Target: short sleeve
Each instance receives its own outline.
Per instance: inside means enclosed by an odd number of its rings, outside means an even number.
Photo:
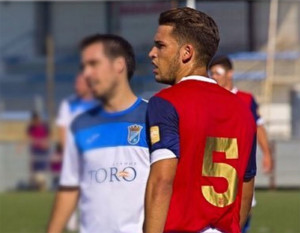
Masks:
[[[68,129],[68,133],[67,135],[63,158],[63,165],[61,174],[60,179],[60,185],[63,186],[79,186],[80,166],[80,160],[79,162],[80,156],[78,150],[75,144],[74,137]]]
[[[253,140],[251,151],[251,153],[249,157],[247,168],[244,176],[244,180],[248,180],[256,176],[257,169],[256,164],[256,150],[257,144],[256,135],[255,133]]]
[[[147,115],[147,124],[149,143],[149,147],[151,154],[151,164],[160,160],[165,159],[175,158],[179,158],[179,127],[178,129],[179,120],[178,115],[174,107],[171,103],[164,99],[156,96],[151,98],[148,104]]]
[[[65,99],[60,105],[57,118],[56,119],[56,125],[60,127],[65,127],[69,126],[69,125],[71,121],[70,111],[69,108],[68,103]]]
[[[255,99],[253,98],[255,97],[252,97],[251,102],[251,111],[253,115],[257,126],[262,125],[264,123],[263,120],[259,114],[259,110],[258,112],[259,107]]]

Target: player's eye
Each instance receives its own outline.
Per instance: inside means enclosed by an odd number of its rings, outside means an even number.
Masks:
[[[159,49],[160,49],[165,46],[163,45],[165,44],[163,44],[159,42],[155,42],[154,46]]]
[[[93,67],[97,65],[98,62],[96,60],[92,60],[88,62],[89,65]]]

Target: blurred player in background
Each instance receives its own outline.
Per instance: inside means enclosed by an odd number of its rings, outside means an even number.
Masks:
[[[66,135],[70,125],[74,118],[80,114],[94,107],[99,104],[93,97],[91,89],[88,85],[86,80],[80,71],[77,75],[75,81],[74,89],[76,94],[70,96],[63,100],[60,106],[58,116],[56,120],[56,123],[58,127],[59,133],[60,144],[64,147],[66,139]],[[78,220],[77,213],[78,212],[74,211],[69,220],[66,227],[70,231],[76,231],[78,228]]]
[[[59,179],[62,166],[63,149],[61,143],[57,142],[59,143],[56,143],[53,153],[50,159],[50,168],[52,176],[52,190],[57,190],[58,185],[59,183]]]
[[[121,37],[112,35],[97,35],[83,39],[81,47],[83,74],[87,79],[95,98],[103,104],[80,115],[72,122],[70,132],[67,137],[63,166],[60,182],[60,189],[57,194],[51,219],[48,229],[48,233],[57,233],[61,232],[68,218],[74,209],[79,198],[80,200],[80,232],[87,233],[97,232],[110,233],[141,233],[144,216],[144,194],[149,171],[149,152],[145,133],[146,129],[145,124],[147,103],[133,93],[130,87],[129,82],[135,70],[135,58],[133,49],[129,43]]]
[[[30,166],[31,176],[31,182],[34,188],[40,191],[46,190],[46,173],[49,165],[48,161],[49,149],[49,138],[50,134],[49,130],[48,125],[41,120],[40,116],[37,112],[33,112],[31,118],[30,122],[27,129],[27,135],[29,143],[31,156],[30,160],[31,162]]]
[[[59,112],[56,121],[56,123],[59,129],[60,142],[63,146],[65,143],[65,136],[68,129],[73,119],[80,114],[94,107],[99,104],[93,97],[92,92],[86,81],[80,70],[80,72],[77,75],[75,81],[74,90],[75,88],[75,94],[68,97],[62,101],[59,108]]]
[[[149,54],[154,66],[155,80],[173,86],[160,92],[150,99],[147,113],[151,142],[151,166],[146,195],[146,212],[145,233],[178,232],[206,232],[241,233],[240,227],[244,225],[251,207],[255,173],[256,175],[255,154],[256,143],[255,136],[255,124],[250,111],[240,102],[238,98],[217,85],[215,81],[207,77],[207,68],[218,47],[219,41],[219,35],[217,26],[212,18],[202,12],[189,8],[179,8],[164,12],[160,15],[158,28],[154,40],[154,46]]]
[[[252,94],[239,90],[234,86],[233,81],[233,66],[231,61],[228,57],[224,56],[219,56],[214,58],[210,64],[210,74],[213,79],[216,80],[219,85],[230,91],[238,96],[241,100],[247,104],[253,115],[256,122],[257,128],[257,136],[258,142],[263,153],[262,164],[263,171],[266,173],[272,172],[273,166],[273,161],[271,151],[270,149],[266,131],[263,125],[263,119],[260,117],[258,105],[255,100]],[[244,229],[243,228],[243,233],[247,232],[250,226],[251,215],[250,214]],[[252,207],[254,207],[256,203],[255,198],[253,198]]]

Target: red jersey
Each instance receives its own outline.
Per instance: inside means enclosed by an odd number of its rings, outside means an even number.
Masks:
[[[231,92],[237,95],[249,108],[250,109],[255,120],[257,125],[261,125],[263,124],[263,120],[259,114],[258,111],[259,106],[258,105],[253,95],[250,93],[238,90],[236,87],[234,87]]]
[[[148,102],[148,124],[150,128],[151,146],[151,163],[168,158],[168,150],[170,158],[175,155],[178,159],[178,163],[168,215],[164,231],[198,232],[210,228],[215,228],[225,233],[240,233],[239,220],[243,182],[245,178],[251,178],[256,174],[255,157],[256,142],[255,138],[256,126],[250,111],[236,96],[216,84],[210,79],[199,76],[191,76],[190,78],[160,92]]]

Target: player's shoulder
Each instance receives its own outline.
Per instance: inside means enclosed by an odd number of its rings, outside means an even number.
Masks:
[[[244,122],[253,122],[248,126],[256,127],[256,125],[251,110],[247,104],[245,104],[245,100],[244,100],[238,96],[234,94],[233,95],[234,99],[235,97],[235,102],[233,105],[232,103],[233,109],[232,111],[234,111],[234,109],[239,116],[239,120],[240,119]],[[249,95],[247,95],[248,98],[252,97]]]
[[[172,98],[167,98],[168,94],[165,93],[165,91],[160,91],[150,98],[148,106],[148,111],[155,109],[157,110],[155,111],[164,111],[162,112],[168,111],[169,107],[174,105],[170,99]]]
[[[184,81],[180,82],[177,84],[166,88],[162,90],[155,94],[155,96],[168,101],[172,103],[178,102],[183,103],[183,102],[188,103],[189,101],[193,102],[193,99],[196,99],[201,98],[206,99],[207,97],[216,96],[217,99],[221,96],[225,98],[226,98],[227,95],[229,98],[236,98],[235,95],[225,89],[221,87],[215,83],[205,81],[191,80],[187,80],[189,81]]]
[[[64,106],[68,108],[69,109],[71,109],[78,104],[79,100],[79,97],[77,95],[73,94],[68,96],[62,100],[62,106]]]
[[[65,106],[70,105],[72,102],[76,101],[76,97],[77,99],[76,95],[72,94],[73,95],[70,95],[66,97],[61,100],[61,106]]]
[[[126,110],[115,113],[107,113],[100,104],[80,114],[72,121],[71,128],[72,132],[74,133],[78,131],[100,125],[101,124],[112,124],[114,123],[125,122],[144,123],[146,119],[147,101],[143,99],[138,98],[134,104]]]
[[[162,109],[167,105],[173,105],[173,103],[176,99],[176,92],[179,92],[173,87],[177,86],[175,85],[163,89],[158,92],[149,99],[148,108],[148,109],[157,108]]]
[[[248,105],[245,104],[245,98],[242,97],[237,94],[227,90],[224,88],[217,85],[216,89],[217,94],[216,96],[222,104],[227,103],[226,105],[230,112],[231,110],[232,114],[234,112],[239,115],[241,116],[245,116],[247,119],[247,116],[252,116],[250,111]],[[243,93],[242,95],[249,97],[251,96]],[[227,104],[230,103],[229,105]]]
[[[149,102],[149,100],[141,98],[140,99],[140,104],[139,108],[142,109],[146,110]]]
[[[127,110],[127,114],[123,115],[120,119],[127,122],[135,122],[144,123],[146,118],[146,114],[148,105],[148,101],[144,99],[140,98],[138,98],[138,99],[133,106],[132,106]]]
[[[246,98],[253,99],[254,99],[253,94],[252,93],[241,90],[237,90],[236,94],[239,96]]]
[[[242,91],[238,90],[236,93],[237,97],[239,97],[242,101],[246,103],[250,106],[252,107],[253,106],[257,106],[256,100],[255,99],[253,95],[254,94],[252,94],[249,92]]]
[[[146,118],[146,114],[148,105],[148,101],[139,97],[136,101],[129,109],[125,110],[126,112],[126,114],[121,115],[119,119],[123,121],[130,122],[135,122],[144,123]]]
[[[156,93],[150,100],[151,103],[152,99],[156,99],[158,98],[167,100],[169,99],[173,99],[176,97],[174,96],[180,95],[178,94],[182,92],[183,91],[178,89],[180,89],[178,84],[172,86],[170,86],[163,89]]]
[[[98,105],[82,113],[75,117],[71,124],[71,129],[73,133],[82,129],[92,127],[98,123],[98,122],[94,120],[97,119],[98,114],[101,112],[102,108],[100,105]]]
[[[173,92],[175,85],[174,86],[170,86],[162,89],[155,94],[154,96],[158,97],[169,94],[169,93]]]
[[[69,104],[73,104],[74,102],[78,102],[79,98],[76,94],[73,94],[68,96],[63,100]]]

